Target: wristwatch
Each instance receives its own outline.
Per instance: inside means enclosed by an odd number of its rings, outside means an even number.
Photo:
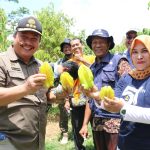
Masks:
[[[120,114],[123,116],[125,116],[126,112],[126,108],[125,110],[124,108],[120,110]]]

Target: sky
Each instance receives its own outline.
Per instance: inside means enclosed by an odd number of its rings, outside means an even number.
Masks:
[[[50,2],[52,2],[56,11],[63,11],[65,14],[74,19],[75,23],[75,27],[73,27],[72,31],[76,33],[77,33],[82,30],[85,30],[87,36],[92,34],[92,32],[96,29],[102,29],[102,28],[107,30],[111,36],[113,36],[116,44],[119,44],[122,40],[125,35],[126,31],[132,28],[134,28],[140,31],[144,28],[150,28],[150,10],[146,9],[148,8],[148,3],[150,0],[19,0],[19,4],[15,4],[14,2],[6,2],[6,0],[0,0],[0,7],[5,8],[3,9],[7,12],[11,12],[10,11],[18,8],[23,6],[29,9],[31,13],[36,10],[39,11],[40,9],[48,6]]]

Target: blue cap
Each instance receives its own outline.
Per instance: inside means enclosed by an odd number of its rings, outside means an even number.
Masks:
[[[86,40],[87,45],[92,49],[92,47],[91,46],[93,37],[97,37],[95,36],[102,37],[108,39],[108,41],[110,44],[109,50],[113,49],[113,48],[115,45],[114,41],[112,36],[109,36],[109,35],[108,31],[107,31],[103,29],[97,29],[93,31],[92,35],[91,36],[90,34]]]

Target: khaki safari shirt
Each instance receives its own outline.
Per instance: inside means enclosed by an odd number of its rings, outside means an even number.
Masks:
[[[19,150],[44,150],[45,135],[46,119],[47,121],[46,115],[46,111],[47,103],[46,94],[47,90],[43,88],[42,88],[34,94],[25,96],[21,99],[17,101],[11,103],[6,106],[0,107],[0,132],[3,132],[8,138],[13,145]],[[38,61],[33,57],[29,63],[30,64],[26,64],[19,58],[18,58],[14,51],[14,50],[11,46],[7,51],[0,54],[0,87],[7,87],[7,88],[19,85],[24,83],[29,76],[38,73],[38,69],[40,65],[39,61]]]

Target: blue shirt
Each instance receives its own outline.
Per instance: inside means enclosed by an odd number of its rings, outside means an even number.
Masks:
[[[103,57],[100,63],[98,63],[96,62],[91,65],[91,69],[93,73],[94,77],[94,82],[100,91],[101,87],[110,85],[113,88],[115,88],[115,85],[119,78],[119,76],[117,70],[118,63],[121,58],[122,58],[121,55],[114,55],[108,52],[105,57]],[[115,118],[119,118],[120,116],[119,114],[113,113],[108,112],[102,109],[96,107],[94,100],[90,100],[89,103],[90,107],[92,111],[92,115],[106,118],[110,118],[114,117]]]
[[[132,104],[133,103],[129,100],[131,99],[132,100],[136,99],[136,103],[135,105],[143,107],[150,108],[150,78],[147,78],[142,80],[138,80],[134,79],[129,75],[124,75],[126,76],[121,77],[117,84],[115,91],[116,98],[117,97],[122,98],[128,103]],[[122,150],[149,150],[150,148],[150,124],[136,123],[135,122],[123,121],[120,128],[119,143],[119,148]],[[138,91],[138,96],[136,91],[135,93],[134,90],[134,89]]]

